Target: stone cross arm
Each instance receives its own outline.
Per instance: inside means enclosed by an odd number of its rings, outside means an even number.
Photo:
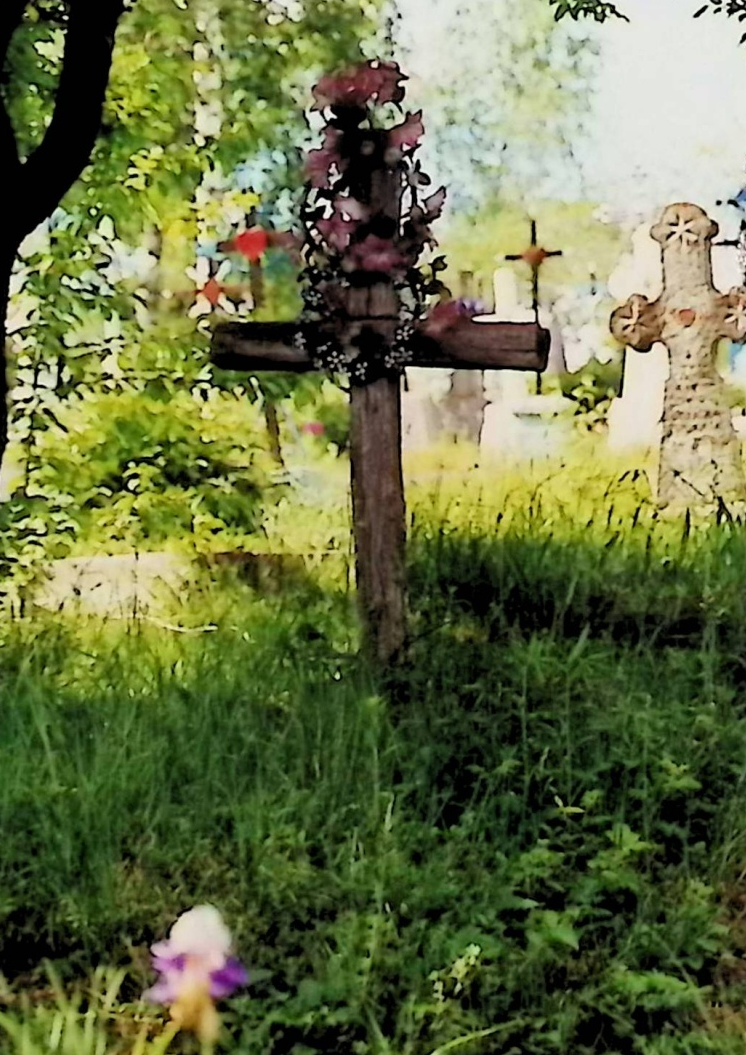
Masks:
[[[698,347],[712,345],[724,337],[738,342],[746,338],[746,289],[736,287],[726,294],[719,293],[713,286],[710,244],[717,231],[717,225],[696,205],[680,203],[668,207],[650,234],[661,244],[664,284],[660,297],[654,302],[639,294],[632,295],[625,305],[614,311],[611,320],[611,331],[618,341],[639,351],[647,351],[658,341],[665,343],[674,355],[682,350],[685,356],[690,336]]]
[[[477,322],[468,318],[462,318],[437,331],[429,331],[426,325],[419,328],[410,343],[412,357],[406,366],[467,370],[503,369],[540,371],[546,368],[550,339],[550,333],[535,323],[513,323]],[[245,371],[280,370],[300,373],[313,370],[314,366],[306,353],[297,347],[295,340],[300,328],[296,322],[268,322],[264,323],[223,323],[214,329],[212,362],[223,369]]]
[[[687,306],[679,308],[667,306],[662,297],[652,303],[645,296],[635,294],[612,315],[611,328],[614,337],[622,343],[639,351],[649,351],[656,342],[666,343],[667,338],[694,325],[697,320],[697,309]],[[738,343],[746,339],[746,289],[734,288],[729,293],[716,295],[701,321],[711,332],[714,342],[724,337]]]

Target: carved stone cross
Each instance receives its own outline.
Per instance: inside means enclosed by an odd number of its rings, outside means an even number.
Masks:
[[[746,335],[746,288],[734,288],[725,296],[714,289],[712,277],[711,243],[719,228],[696,204],[680,203],[667,206],[659,222],[650,230],[653,238],[661,244],[664,286],[661,296],[652,303],[644,296],[634,295],[611,316],[611,331],[617,340],[640,351],[649,351],[655,342],[662,342],[669,351],[670,373],[665,386],[658,482],[659,506],[691,506],[746,499],[746,485],[739,441],[734,429],[724,387],[715,365],[716,346],[723,337],[740,342]]]

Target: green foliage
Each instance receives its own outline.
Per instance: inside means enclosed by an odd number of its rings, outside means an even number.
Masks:
[[[4,1038],[0,1043],[1,1050],[22,1052],[26,1055],[45,1055],[50,1051],[58,1051],[65,1055],[111,1055],[127,1052],[137,1055],[164,1055],[173,1037],[172,1031],[167,1028],[154,1038],[148,1038],[154,1023],[145,1021],[141,1026],[118,1000],[126,972],[100,970],[95,973],[91,984],[83,990],[67,993],[55,971],[50,969],[49,973],[54,1004],[33,1004],[29,999],[21,999],[21,1011],[0,1012],[0,1029]]]
[[[594,359],[577,372],[563,374],[560,380],[561,393],[575,404],[575,422],[581,430],[589,432],[600,432],[605,430],[609,410],[613,401],[620,393],[622,368],[619,362],[602,363]]]
[[[119,248],[113,223],[104,221],[86,239],[76,218],[61,213],[47,238],[29,246],[23,261],[25,315],[17,332],[13,398],[15,435],[23,466],[12,508],[19,510],[2,541],[6,559],[24,565],[28,554],[61,555],[41,545],[30,524],[45,524],[44,539],[63,523],[79,548],[125,549],[160,546],[176,539],[201,543],[224,532],[255,530],[261,515],[261,490],[267,483],[264,430],[257,411],[239,394],[221,393],[211,382],[204,338],[186,318],[166,317],[156,324],[146,306],[147,290],[139,289],[133,297],[131,279],[117,282],[111,277],[112,259]]]
[[[261,521],[263,488],[267,486],[268,461],[258,416],[233,398],[214,393],[205,401],[185,390],[158,397],[136,391],[99,396],[61,414],[61,431],[47,432],[38,441],[39,469],[35,475],[36,488],[54,487],[73,498],[78,532],[94,550],[157,548],[179,540],[199,542],[232,530],[241,535],[254,532]]]
[[[170,0],[137,0],[120,24],[104,117],[103,132],[90,167],[65,204],[111,216],[133,237],[149,222],[163,223],[174,211],[183,216],[206,167],[218,164],[227,172],[262,153],[280,150],[288,157],[275,162],[282,176],[297,171],[297,146],[304,129],[302,111],[315,72],[334,68],[359,56],[361,43],[376,30],[378,3],[336,0],[272,8],[263,3],[237,4],[223,0],[204,0],[190,5]],[[27,153],[42,135],[52,104],[62,57],[64,3],[54,1],[41,7],[29,5],[8,57],[9,74],[5,93],[14,123]],[[201,79],[212,73],[211,98],[223,111],[219,134],[195,140],[194,113]]]
[[[554,16],[557,21],[568,15],[576,20],[581,16],[591,15],[597,22],[604,22],[607,18],[614,17],[621,18],[628,22],[627,17],[620,12],[615,4],[602,0],[548,0],[554,9]]]
[[[0,503],[0,604],[2,608],[22,612],[26,589],[38,579],[46,561],[68,556],[78,531],[78,522],[70,510],[71,499],[50,503],[43,494],[29,497],[21,495]]]
[[[348,451],[350,439],[350,414],[349,403],[347,399],[328,395],[325,399],[319,402],[316,408],[315,418],[324,428],[323,438],[325,442],[332,445],[338,456]]]
[[[360,57],[361,46],[378,29],[378,4],[328,0],[300,5],[235,4],[212,0],[189,4],[165,0],[137,0],[121,20],[100,137],[89,166],[49,225],[26,243],[16,269],[11,310],[13,456],[23,467],[2,543],[4,567],[31,567],[30,556],[60,555],[66,547],[42,545],[60,526],[79,549],[159,546],[177,538],[200,545],[257,529],[261,517],[260,489],[268,482],[262,456],[264,426],[256,408],[237,409],[245,391],[235,380],[212,385],[204,333],[183,318],[191,304],[184,268],[194,262],[196,235],[219,242],[260,202],[249,183],[261,181],[268,217],[276,219],[300,187],[299,149],[308,135],[303,112],[315,74]],[[39,143],[50,116],[62,63],[66,3],[43,0],[27,7],[8,56],[3,92],[24,157]],[[295,314],[298,302],[292,265],[275,251],[267,256],[265,313]],[[251,396],[275,401],[292,395],[298,407],[315,395],[319,383],[277,375],[248,390]],[[178,313],[166,314],[169,292],[177,293]],[[71,443],[81,465],[69,461]]]
[[[419,78],[416,103],[424,109],[428,156],[433,158],[440,178],[447,186],[452,210],[479,209],[498,197],[523,203],[548,196],[558,167],[568,162],[570,145],[580,138],[596,67],[597,46],[585,30],[556,24],[546,0],[522,0],[518,18],[508,0],[491,3],[473,0],[454,5],[447,0],[431,0],[438,13],[429,29],[430,48],[426,68],[412,70]],[[572,179],[573,169],[565,167],[566,177]],[[468,180],[464,173],[465,158],[468,165]]]
[[[179,618],[218,627],[214,634],[174,634],[145,622],[127,627],[54,621],[6,627],[0,684],[2,788],[0,792],[0,938],[11,998],[32,980],[41,957],[54,955],[65,986],[104,960],[128,969],[108,1018],[97,999],[70,1014],[69,1030],[86,1027],[111,1048],[154,1023],[135,1002],[148,977],[145,949],[186,906],[208,899],[223,910],[250,965],[251,991],[232,1000],[225,1013],[226,1044],[236,1052],[345,1051],[423,1055],[466,1048],[503,1055],[516,1048],[531,1055],[624,1051],[636,1055],[736,1055],[738,1018],[745,994],[739,967],[745,729],[741,703],[746,550],[740,530],[659,522],[641,477],[612,475],[589,449],[557,484],[528,471],[444,484],[445,517],[415,493],[410,575],[414,638],[407,662],[381,680],[352,656],[351,602],[341,577],[300,578],[279,597],[255,592],[229,576],[194,593]],[[33,1010],[13,1004],[3,1019],[13,1053],[44,1043],[63,998]],[[489,485],[489,505],[473,503],[474,487]]]
[[[555,17],[558,21],[567,15],[576,20],[581,16],[590,16],[599,22],[603,22],[612,17],[620,18],[628,21],[627,17],[617,8],[616,4],[603,0],[549,0],[550,5],[554,8]],[[706,0],[705,4],[693,12],[694,17],[700,17],[705,13],[720,14],[725,14],[741,23],[746,22],[746,0]],[[746,42],[746,32],[741,39],[741,43]]]

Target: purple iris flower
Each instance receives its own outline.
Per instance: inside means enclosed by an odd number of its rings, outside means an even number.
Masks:
[[[182,915],[175,923],[167,940],[154,944],[151,948],[153,966],[160,976],[154,985],[142,995],[147,1000],[172,1006],[183,999],[185,994],[198,990],[208,994],[214,1000],[223,999],[248,983],[247,971],[240,961],[230,954],[231,936],[218,911],[212,906],[204,905],[195,907]]]

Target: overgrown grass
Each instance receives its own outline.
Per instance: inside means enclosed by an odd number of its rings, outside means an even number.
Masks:
[[[55,1051],[66,1028],[69,1051],[128,1050],[158,1034],[158,1019],[135,1002],[147,979],[147,945],[185,908],[206,899],[221,907],[253,972],[250,992],[233,1000],[226,1015],[225,1050],[234,1052],[429,1055],[434,1051],[731,1055],[744,1051],[746,763],[744,681],[746,534],[738,524],[700,525],[660,518],[650,501],[645,477],[587,462],[565,470],[477,471],[429,477],[411,488],[410,575],[413,641],[401,667],[381,678],[357,660],[354,602],[342,577],[300,578],[280,594],[259,594],[233,576],[207,583],[191,600],[195,625],[215,624],[215,633],[174,634],[154,626],[39,620],[5,627],[0,693],[0,965],[11,983],[3,1044],[11,1051]],[[101,965],[124,970],[115,999],[62,997]],[[56,959],[61,986],[53,1002],[27,995],[43,981],[43,957]],[[88,1041],[74,1033],[90,1021]]]

